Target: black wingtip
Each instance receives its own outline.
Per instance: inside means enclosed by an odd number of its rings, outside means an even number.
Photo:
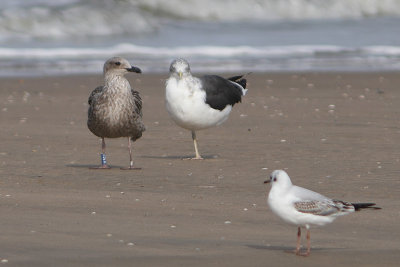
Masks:
[[[236,76],[235,76],[228,78],[228,80],[236,82],[241,79],[244,75],[238,75]]]
[[[247,81],[246,79],[242,79],[236,82],[241,85],[243,88],[244,89],[246,89]]]
[[[248,72],[248,73],[241,75],[239,75],[228,78],[228,80],[235,82],[239,84],[244,88],[242,89],[246,89],[247,81],[244,77],[248,76],[248,75],[252,74],[252,72]]]
[[[351,203],[354,207],[356,211],[358,211],[362,209],[368,209],[366,208],[375,209],[382,209],[379,207],[375,207],[376,203]]]
[[[227,79],[229,80],[239,84],[244,88],[242,89],[246,89],[247,81],[247,80],[241,77],[246,76],[244,75],[237,75],[239,76],[234,76]]]

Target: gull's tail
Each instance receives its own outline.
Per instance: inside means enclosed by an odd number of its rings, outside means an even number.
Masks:
[[[358,211],[362,209],[369,209],[367,208],[374,209],[382,209],[379,207],[375,207],[376,203],[351,203],[354,207],[356,212],[357,211]]]
[[[228,80],[229,80],[236,83],[240,85],[243,89],[242,91],[243,95],[245,95],[247,91],[246,87],[247,83],[247,80],[244,78],[243,77],[250,74],[251,73],[247,73],[247,74],[235,76],[228,78]]]

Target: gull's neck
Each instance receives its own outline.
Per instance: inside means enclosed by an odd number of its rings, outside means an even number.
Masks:
[[[112,91],[117,90],[126,89],[130,90],[131,88],[128,80],[122,75],[117,74],[113,73],[107,73],[104,75],[105,87]]]
[[[189,73],[187,74],[180,79],[175,77],[175,78],[177,82],[178,83],[182,83],[191,84],[196,83],[197,78],[193,76]]]
[[[280,195],[284,194],[288,191],[294,186],[289,178],[288,180],[286,180],[282,183],[278,184],[274,184],[271,189],[271,193],[274,195]]]

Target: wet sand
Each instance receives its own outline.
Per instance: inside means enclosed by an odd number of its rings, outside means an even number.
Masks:
[[[400,259],[400,73],[266,73],[251,75],[248,79],[248,95],[234,108],[228,121],[219,127],[198,132],[199,148],[206,161],[185,161],[180,159],[194,154],[190,132],[177,127],[169,118],[164,106],[164,75],[129,75],[130,82],[140,92],[144,102],[144,120],[148,130],[134,145],[135,164],[143,170],[125,171],[118,168],[129,166],[127,139],[107,139],[107,158],[113,170],[92,170],[88,168],[100,164],[100,141],[86,127],[87,99],[91,90],[102,83],[102,75],[12,79],[0,78],[0,115],[1,119],[0,178],[0,258],[5,266],[262,266],[397,266]],[[270,211],[266,203],[268,188],[263,183],[273,169],[285,169],[295,183],[334,198],[355,202],[374,201],[384,208],[378,211],[365,211],[338,218],[333,224],[311,230],[311,256],[306,258],[284,252],[295,248],[296,228],[285,224]]]

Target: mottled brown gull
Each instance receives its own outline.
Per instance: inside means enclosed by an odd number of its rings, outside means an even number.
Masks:
[[[100,169],[108,169],[111,167],[107,164],[105,150],[105,138],[111,138],[128,137],[128,142],[130,161],[130,165],[127,169],[135,169],[132,156],[132,142],[141,137],[145,127],[142,121],[142,101],[138,92],[131,88],[129,81],[124,76],[126,73],[131,72],[141,73],[140,69],[131,65],[126,59],[119,57],[114,57],[107,60],[104,65],[104,86],[100,86],[93,90],[88,99],[89,104],[87,125],[91,132],[102,139],[102,143],[101,166],[96,167]]]
[[[197,144],[196,131],[220,125],[227,120],[232,109],[235,104],[241,101],[242,96],[246,95],[246,79],[241,76],[236,76],[226,79],[216,75],[205,75],[199,78],[192,76],[189,64],[185,59],[175,59],[170,66],[170,76],[166,83],[166,107],[168,112],[175,123],[181,127],[191,131],[196,156],[192,159],[202,159]]]

